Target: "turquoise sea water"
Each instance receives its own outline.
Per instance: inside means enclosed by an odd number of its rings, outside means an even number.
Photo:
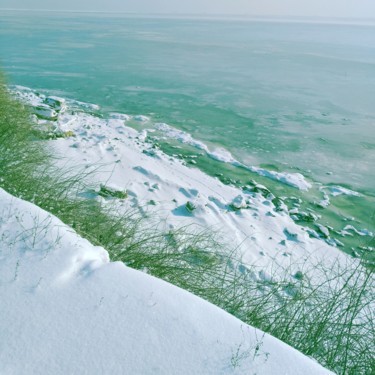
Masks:
[[[221,147],[231,152],[235,158],[248,165],[260,166],[271,170],[302,173],[314,186],[306,193],[234,167],[208,159],[202,154],[196,165],[211,174],[222,174],[221,179],[241,185],[254,178],[268,187],[275,195],[300,198],[304,209],[322,216],[320,222],[338,231],[349,223],[359,229],[375,230],[375,25],[324,24],[280,21],[179,19],[73,13],[32,13],[3,11],[0,15],[0,64],[7,74],[9,82],[100,105],[104,113],[109,111],[149,115],[154,122],[162,122],[185,131],[212,148]],[[362,193],[361,197],[345,196],[331,197],[331,205],[324,210],[313,203],[323,198],[318,184],[339,185]],[[338,238],[349,252],[358,252],[358,246],[366,247],[372,240],[368,237]],[[166,152],[188,155],[199,151],[187,146],[177,152],[173,140],[161,143]]]

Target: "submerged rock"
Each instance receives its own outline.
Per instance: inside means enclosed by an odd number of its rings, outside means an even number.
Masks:
[[[326,227],[320,224],[316,224],[316,228],[317,227],[319,232],[325,237],[328,238],[330,236],[329,229]]]
[[[56,120],[58,116],[58,114],[55,110],[50,107],[46,105],[41,105],[34,107],[33,110],[35,114],[38,118],[49,120]]]
[[[44,101],[45,104],[57,111],[60,111],[66,108],[66,103],[64,99],[63,98],[59,98],[54,96],[49,96],[51,97],[46,97]]]
[[[306,231],[308,233],[310,237],[314,238],[319,239],[321,238],[319,234],[314,230],[310,228],[307,228]]]
[[[275,207],[275,211],[280,212],[288,212],[288,208],[287,206],[281,198],[277,197],[273,199],[272,198],[272,203],[273,203]]]
[[[229,206],[232,209],[236,211],[243,209],[245,209],[249,207],[249,203],[251,203],[241,195],[239,195],[233,199]]]
[[[188,201],[185,206],[188,212],[192,213],[197,207],[196,206],[193,202],[189,201]]]
[[[318,216],[310,212],[299,211],[295,209],[288,212],[291,214],[293,214],[293,220],[297,221],[310,222],[315,222],[318,218]],[[291,212],[295,210],[297,211],[295,212]]]
[[[274,196],[268,188],[263,185],[259,184],[254,181],[251,181],[250,184],[252,185],[248,185],[244,188],[247,190],[251,192],[261,194],[263,197],[272,199],[276,198]]]

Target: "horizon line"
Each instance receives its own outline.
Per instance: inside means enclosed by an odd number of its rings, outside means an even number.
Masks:
[[[150,17],[154,16],[161,17],[177,17],[182,18],[186,17],[193,18],[233,18],[246,20],[251,18],[269,20],[283,20],[296,21],[300,20],[307,21],[334,21],[342,23],[353,21],[356,21],[362,24],[369,22],[375,23],[375,17],[348,17],[320,16],[295,15],[249,14],[239,14],[233,13],[229,14],[223,13],[186,13],[146,12],[127,11],[121,10],[117,11],[105,10],[84,10],[62,9],[41,9],[19,8],[0,8],[3,11],[26,12],[39,12],[62,13],[112,14],[115,15],[119,14],[143,17]]]

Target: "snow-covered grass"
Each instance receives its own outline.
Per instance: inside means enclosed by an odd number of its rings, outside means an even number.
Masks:
[[[2,86],[0,93],[0,168],[1,186],[14,195],[32,202],[55,215],[94,245],[102,246],[108,251],[112,260],[119,260],[130,266],[177,285],[215,304],[249,324],[260,328],[279,338],[338,373],[370,374],[374,353],[374,327],[370,303],[374,300],[374,280],[371,273],[363,268],[356,262],[338,263],[334,268],[332,262],[319,264],[305,261],[290,268],[302,270],[297,273],[276,267],[276,260],[273,269],[265,271],[249,264],[242,264],[239,252],[221,243],[213,231],[193,227],[183,227],[179,229],[167,229],[140,215],[137,210],[118,210],[113,202],[102,205],[100,200],[86,198],[87,192],[96,189],[87,185],[87,175],[94,172],[87,169],[78,172],[70,169],[57,169],[52,162],[53,157],[37,136],[30,122],[27,110],[19,103],[11,99]],[[230,362],[235,369],[245,356],[240,345],[234,349]],[[15,273],[17,277],[19,267],[15,266]],[[308,269],[312,263],[315,269]]]
[[[295,281],[291,281],[287,276],[276,283],[263,280],[256,282],[243,282],[245,292],[240,298],[228,299],[229,306],[223,306],[228,312],[235,301],[234,314],[246,322],[273,334],[285,342],[289,343],[302,352],[319,360],[322,364],[340,374],[365,374],[373,372],[373,360],[375,353],[374,344],[374,280],[372,272],[350,262],[345,267],[338,265],[328,270],[323,264],[303,275],[297,273]],[[321,283],[317,284],[312,283],[308,275],[320,274]]]
[[[0,309],[0,374],[69,374],[73,375],[112,374],[161,374],[165,375],[188,374],[222,375],[237,374],[330,374],[325,369],[309,358],[273,337],[245,324],[222,310],[183,290],[143,273],[124,266],[122,262],[109,262],[108,254],[103,248],[92,245],[50,214],[31,204],[13,197],[0,188],[0,298],[2,302]]]

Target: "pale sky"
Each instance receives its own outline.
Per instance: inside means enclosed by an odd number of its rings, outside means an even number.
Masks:
[[[37,9],[60,10],[127,12],[146,13],[165,13],[213,15],[218,14],[276,16],[333,17],[368,18],[375,18],[375,0],[64,0],[60,1],[46,0],[0,0],[0,8],[25,9]]]

